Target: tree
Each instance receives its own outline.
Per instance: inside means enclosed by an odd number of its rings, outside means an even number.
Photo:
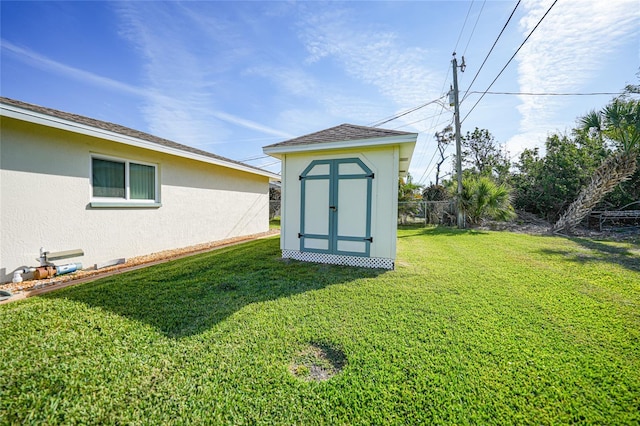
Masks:
[[[424,202],[425,211],[424,212],[426,223],[437,224],[450,223],[455,216],[456,215],[454,205],[451,201],[454,199],[447,188],[441,185],[432,184],[423,190],[422,195]]]
[[[269,218],[272,219],[275,217],[280,215],[281,205],[281,188],[273,184],[269,184]]]
[[[439,187],[439,180],[441,167],[447,158],[444,154],[448,146],[451,144],[455,137],[452,126],[448,125],[440,132],[436,132],[435,136],[437,143],[437,148],[440,155],[440,158],[436,164],[436,168],[435,185]]]
[[[581,220],[588,215],[595,205],[602,200],[605,195],[613,191],[618,185],[631,177],[636,172],[638,152],[640,148],[640,100],[626,100],[617,98],[599,112],[591,112],[581,119],[582,130],[591,137],[596,137],[608,141],[615,150],[613,154],[604,160],[594,173],[588,185],[582,189],[576,200],[568,208],[552,228],[555,233],[563,231],[572,232]]]
[[[476,127],[472,133],[468,132],[465,136],[461,138],[462,150],[462,157],[463,169],[466,167],[471,169],[476,174],[487,176],[492,176],[502,182],[506,181],[509,175],[510,163],[507,153],[502,151],[501,147],[490,132],[485,129],[480,129]]]
[[[572,200],[577,197],[582,187],[586,185],[595,170],[600,163],[609,153],[604,144],[596,138],[588,138],[580,132],[574,132],[573,135],[566,135],[553,134],[548,136],[545,145],[546,155],[541,158],[537,148],[524,150],[515,165],[516,171],[510,180],[514,188],[514,206],[519,209],[540,215],[551,221],[557,220],[560,212],[565,210]]]
[[[422,193],[423,199],[427,201],[441,201],[450,200],[452,197],[445,187],[441,185],[436,184],[432,184],[424,189]]]
[[[422,197],[422,190],[423,186],[413,182],[412,176],[408,172],[406,179],[407,180],[399,179],[398,192],[398,211],[401,217],[401,223],[406,224],[408,216],[414,216],[420,211],[420,204],[419,202]]]
[[[511,204],[511,196],[510,191],[506,184],[497,184],[490,178],[486,176],[480,176],[474,175],[466,177],[463,181],[463,187],[461,204],[468,221],[473,224],[478,224],[484,219],[489,218],[495,220],[506,221],[515,217],[515,213]]]

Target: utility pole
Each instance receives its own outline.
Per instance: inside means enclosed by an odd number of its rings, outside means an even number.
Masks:
[[[458,228],[465,228],[465,219],[462,207],[462,177],[461,154],[461,140],[459,100],[459,93],[457,75],[457,70],[458,66],[455,52],[454,51],[452,60],[453,72],[453,88],[455,128],[456,150],[457,187],[457,224]],[[462,63],[460,66],[461,72],[464,72],[466,66],[465,64],[464,57],[462,57]]]

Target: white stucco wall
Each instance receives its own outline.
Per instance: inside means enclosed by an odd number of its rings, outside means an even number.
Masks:
[[[122,257],[126,258],[213,241],[268,231],[268,177],[134,147],[3,117],[0,151],[0,282],[9,281],[14,270],[24,266],[38,266],[39,247],[44,247],[52,252],[79,248],[84,250],[86,256],[59,262],[81,262],[86,266]],[[92,153],[157,164],[161,208],[91,208],[91,157]]]
[[[328,153],[318,152],[311,152],[288,154],[284,155],[282,161],[282,180],[283,184],[281,228],[281,250],[300,250],[300,240],[298,236],[300,229],[300,217],[301,185],[298,177],[312,161],[322,159],[359,158],[375,173],[375,177],[372,181],[372,211],[371,234],[373,238],[373,242],[370,247],[370,257],[396,259],[397,211],[398,159],[399,149],[396,145],[362,150],[339,150]]]

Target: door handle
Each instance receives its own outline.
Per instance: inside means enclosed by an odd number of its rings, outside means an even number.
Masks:
[[[337,212],[337,207],[335,206],[329,206],[329,208],[335,212],[336,210]]]

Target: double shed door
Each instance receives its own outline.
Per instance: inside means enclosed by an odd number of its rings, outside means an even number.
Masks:
[[[373,173],[359,158],[345,158],[347,159],[313,160],[300,176],[301,186],[301,230],[299,234],[301,251],[344,255],[369,256],[370,246],[373,241],[371,234],[371,200]]]

